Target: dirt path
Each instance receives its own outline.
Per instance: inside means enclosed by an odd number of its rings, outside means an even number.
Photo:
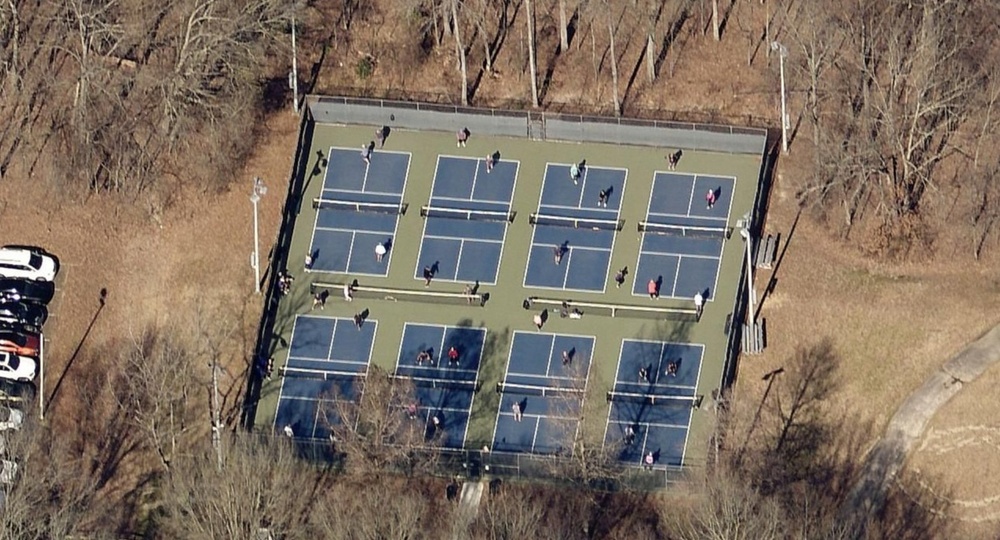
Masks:
[[[858,537],[863,532],[864,522],[867,517],[877,514],[882,508],[886,494],[911,449],[922,435],[929,421],[939,409],[961,390],[964,384],[970,383],[1000,359],[1000,324],[960,352],[932,375],[902,403],[890,421],[885,433],[869,454],[861,477],[850,493],[841,510],[841,515],[845,523],[852,523]]]

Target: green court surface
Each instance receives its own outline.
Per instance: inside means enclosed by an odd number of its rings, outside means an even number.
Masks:
[[[355,149],[359,163],[361,146],[371,140],[376,126],[348,126],[316,123],[306,144],[303,189],[287,255],[287,271],[295,278],[289,294],[278,301],[273,334],[265,348],[274,360],[274,375],[262,384],[254,425],[257,430],[281,432],[283,426],[275,424],[280,394],[289,392],[280,370],[287,364],[297,315],[347,319],[367,308],[376,326],[370,361],[390,372],[396,368],[406,323],[485,328],[486,333],[477,377],[482,386],[472,400],[464,448],[477,449],[498,445],[498,413],[503,397],[492,389],[505,378],[515,333],[538,333],[531,318],[544,306],[537,304],[527,311],[522,305],[527,296],[624,305],[692,307],[690,296],[669,299],[670,283],[657,301],[643,294],[658,260],[649,258],[641,276],[637,267],[643,236],[635,227],[647,217],[655,174],[669,169],[665,156],[675,149],[601,144],[539,141],[472,134],[465,148],[456,147],[455,133],[393,129],[383,150],[410,154],[402,200],[409,207],[394,229],[386,276],[305,270],[304,262],[313,245],[317,213],[311,202],[322,195],[331,147]],[[517,214],[506,230],[496,282],[480,286],[491,297],[483,308],[477,304],[444,304],[357,298],[350,303],[334,290],[323,309],[312,310],[311,282],[342,283],[356,278],[365,287],[462,292],[467,284],[462,281],[434,280],[428,288],[416,277],[426,218],[421,216],[420,207],[429,203],[439,155],[482,159],[499,150],[502,163],[518,161],[511,208]],[[704,347],[699,365],[695,363],[691,394],[704,397],[705,405],[692,411],[681,451],[684,466],[700,466],[706,459],[707,445],[715,420],[710,394],[721,386],[727,353],[726,326],[735,306],[746,247],[737,230],[723,243],[718,275],[700,320],[692,322],[620,315],[614,318],[583,307],[583,318],[561,318],[555,305],[542,333],[594,337],[586,381],[585,415],[578,436],[600,444],[609,429],[610,406],[604,395],[636,374],[616,375],[624,340],[699,344]],[[533,230],[528,214],[538,211],[547,164],[572,164],[586,159],[588,170],[628,169],[623,191],[612,195],[619,198],[624,227],[614,236],[604,290],[555,290],[543,287],[526,287]],[[685,150],[675,172],[734,179],[731,190],[718,199],[728,226],[736,228],[737,220],[752,209],[761,167],[761,156]],[[619,289],[611,279],[617,269],[627,265],[632,273]],[[698,191],[687,207],[705,208],[704,194]],[[374,242],[359,241],[367,257],[374,259]],[[473,221],[453,220],[459,230],[474,225]],[[640,294],[635,294],[634,280],[640,280]],[[571,184],[569,177],[550,178]],[[596,207],[596,199],[580,206]],[[592,272],[603,272],[598,262]],[[510,407],[504,401],[502,414]]]

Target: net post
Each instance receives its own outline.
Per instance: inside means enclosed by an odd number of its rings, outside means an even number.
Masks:
[[[612,391],[608,391],[607,393],[606,391],[606,399],[608,403],[612,403],[613,399],[613,393]]]
[[[496,383],[496,387],[495,389],[497,394],[499,395],[503,393],[503,382],[498,382]]]

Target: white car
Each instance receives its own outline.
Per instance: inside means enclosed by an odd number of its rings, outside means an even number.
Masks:
[[[0,249],[0,276],[11,278],[17,278],[44,281],[53,281],[59,269],[59,263],[54,257],[39,249],[17,246],[7,246]]]
[[[33,381],[36,375],[37,366],[34,360],[8,352],[0,352],[0,378],[8,379],[17,381],[28,382]]]
[[[22,411],[5,406],[0,406],[0,431],[15,430],[20,428],[23,423],[24,415]]]

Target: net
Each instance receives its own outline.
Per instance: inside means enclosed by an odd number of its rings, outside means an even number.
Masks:
[[[580,311],[584,316],[591,315],[613,317],[636,318],[696,322],[698,318],[698,313],[695,307],[645,306],[621,305],[596,302],[583,302],[532,297],[528,299],[531,304],[554,306],[556,312],[561,316],[563,311],[571,312],[575,309]]]
[[[389,203],[359,202],[329,199],[325,199],[317,198],[313,200],[313,208],[318,209],[351,210],[349,211],[372,213],[395,214],[405,214],[408,207],[407,203]]]
[[[356,298],[392,301],[460,305],[484,307],[490,297],[490,293],[473,293],[434,291],[423,289],[402,289],[359,286],[354,288],[353,296]],[[340,294],[345,285],[341,284],[313,283],[310,290],[314,294],[319,290],[330,290],[332,294]]]
[[[499,211],[459,209],[441,207],[423,206],[421,209],[421,216],[426,217],[484,221],[507,222],[513,222],[517,212],[509,211],[510,212]]]
[[[433,378],[404,376],[405,375],[392,375],[393,379],[397,381],[406,381],[410,382],[416,387],[467,392],[475,392],[477,387],[476,381],[468,380],[457,380]]]
[[[360,372],[331,371],[300,368],[290,368],[286,367],[280,369],[279,373],[284,377],[297,378],[305,378],[329,381],[357,381],[363,379],[367,374]]]
[[[694,396],[678,396],[658,395],[609,391],[607,394],[607,401],[610,403],[630,403],[659,406],[674,406],[696,408],[700,406],[701,398]]]
[[[693,226],[677,225],[654,223],[646,221],[641,221],[638,225],[638,231],[641,233],[648,233],[664,235],[687,237],[729,239],[732,232],[732,227],[715,227]]]
[[[577,399],[582,399],[585,391],[581,388],[551,387],[516,384],[512,383],[498,382],[496,390],[498,394],[508,393],[546,397],[567,397]]]
[[[534,213],[529,216],[529,222],[533,225],[549,225],[581,229],[603,230],[620,231],[624,226],[625,220],[610,220],[557,216]]]

